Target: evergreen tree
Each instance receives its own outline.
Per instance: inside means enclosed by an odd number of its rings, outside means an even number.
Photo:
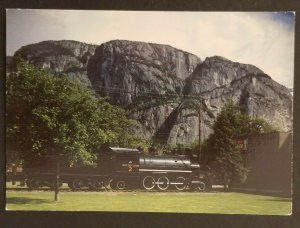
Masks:
[[[230,181],[242,182],[246,180],[248,169],[244,164],[240,146],[238,145],[237,140],[241,138],[244,138],[252,134],[274,131],[274,129],[264,120],[257,118],[252,119],[248,116],[241,113],[238,107],[231,102],[230,102],[224,106],[218,115],[213,126],[214,133],[203,143],[203,151],[205,155],[205,162],[210,164],[216,173],[217,173],[221,176],[226,187]]]

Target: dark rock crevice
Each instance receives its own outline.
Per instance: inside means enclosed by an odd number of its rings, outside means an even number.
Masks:
[[[179,114],[179,110],[178,107],[174,109],[165,120],[164,122],[155,133],[153,136],[153,141],[156,142],[164,144],[167,144],[168,141],[170,136],[171,131],[173,127],[178,119]]]

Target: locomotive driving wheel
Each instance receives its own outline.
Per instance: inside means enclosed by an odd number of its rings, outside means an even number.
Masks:
[[[196,190],[200,191],[204,191],[205,189],[205,183],[204,182],[201,182],[197,183],[197,184],[195,188]]]
[[[148,176],[144,177],[143,181],[143,185],[144,189],[148,190],[152,190],[155,186],[155,179],[151,176]]]
[[[157,182],[157,186],[160,190],[164,190],[163,191],[168,189],[170,183],[169,179],[165,176],[163,176],[159,178]]]
[[[178,177],[176,178],[176,182],[175,186],[177,190],[182,191],[186,188],[186,178],[182,177]]]
[[[124,190],[126,186],[126,182],[123,180],[119,180],[121,181],[118,181],[116,186],[118,190]]]

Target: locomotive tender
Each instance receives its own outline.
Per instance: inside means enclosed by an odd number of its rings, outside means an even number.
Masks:
[[[204,177],[200,172],[200,166],[196,157],[178,156],[170,155],[166,156],[151,155],[147,155],[137,149],[122,148],[114,147],[104,147],[99,150],[99,155],[97,167],[91,168],[81,168],[69,167],[61,168],[59,174],[61,183],[67,183],[72,190],[78,190],[86,188],[93,190],[107,189],[108,185],[112,189],[121,190],[133,188],[141,188],[148,190],[158,189],[164,191],[170,189],[174,189],[180,191],[187,189],[196,189],[201,191],[205,190],[205,181]],[[32,189],[45,185],[50,187],[54,185],[55,170],[43,169],[32,169],[27,171],[27,186]]]

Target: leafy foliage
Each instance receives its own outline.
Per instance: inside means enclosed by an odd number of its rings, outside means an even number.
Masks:
[[[241,113],[238,107],[231,102],[229,102],[221,111],[217,117],[213,127],[214,133],[203,143],[203,152],[205,156],[206,163],[213,167],[217,173],[221,174],[223,179],[228,182],[229,180],[242,182],[247,178],[248,169],[245,165],[242,158],[241,149],[237,142],[238,139],[254,134],[274,131],[271,125],[266,122],[265,120],[257,118],[253,119],[248,116]]]
[[[127,118],[125,111],[108,103],[105,98],[97,97],[93,92],[65,76],[59,77],[50,76],[45,72],[35,68],[21,60],[18,65],[18,72],[7,75],[7,99],[6,106],[8,159],[22,159],[28,164],[40,162],[50,157],[55,157],[59,156],[71,164],[78,165],[91,165],[95,160],[97,155],[93,152],[102,144],[106,144],[124,146],[136,146],[140,144],[140,139],[132,134],[131,130],[134,126],[135,122]]]

